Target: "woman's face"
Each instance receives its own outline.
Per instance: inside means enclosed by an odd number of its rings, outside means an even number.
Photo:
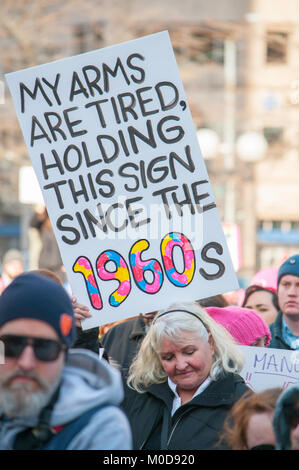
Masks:
[[[272,295],[270,292],[262,291],[256,291],[251,294],[248,298],[244,307],[254,310],[265,320],[268,325],[274,322],[278,313],[272,301]]]
[[[262,412],[253,414],[249,419],[246,432],[247,448],[252,449],[253,447],[265,444],[270,444],[275,446],[275,438],[273,426],[273,418],[274,412]]]
[[[167,338],[162,339],[161,349],[159,355],[162,366],[171,381],[177,385],[177,392],[184,391],[195,392],[208,376],[211,368],[214,349],[213,342],[210,334],[209,341],[198,337],[195,333],[184,331],[178,342],[174,342]]]

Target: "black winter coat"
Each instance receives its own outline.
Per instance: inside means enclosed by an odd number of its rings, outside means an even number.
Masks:
[[[85,331],[78,327],[76,327],[77,338],[73,346],[72,347],[76,349],[77,348],[81,348],[90,350],[96,353],[97,354],[99,354],[99,349],[100,345],[98,337],[99,335],[99,329],[98,327],[89,329],[90,330],[85,330]]]
[[[120,323],[111,328],[108,332],[101,336],[100,341],[107,352],[110,358],[114,360],[118,364],[126,376],[132,361],[139,349],[140,345],[146,334],[146,325],[141,314],[136,318]]]
[[[133,449],[158,450],[205,450],[226,449],[225,444],[219,445],[218,443],[225,418],[233,405],[248,389],[243,379],[238,375],[229,373],[212,382],[203,392],[179,408],[171,418],[171,412],[174,395],[166,382],[150,386],[146,393],[140,393],[127,388],[122,406],[128,417],[131,426],[133,438]],[[165,436],[162,440],[165,444],[161,444],[161,436]]]

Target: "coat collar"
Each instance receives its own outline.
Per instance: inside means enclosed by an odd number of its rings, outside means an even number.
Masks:
[[[283,334],[282,318],[283,316],[281,311],[279,311],[277,316],[274,322],[270,325],[270,329],[272,337],[271,342],[271,347],[277,348],[281,347],[282,344],[283,348],[284,349],[290,349],[290,346],[284,341]],[[278,345],[276,344],[278,341]]]
[[[216,381],[212,381],[208,387],[201,393],[188,402],[182,407],[193,406],[221,406],[227,404],[231,404],[235,398],[235,384],[237,380],[243,381],[240,376],[230,373],[221,374]],[[174,394],[169,387],[167,382],[159,384],[155,384],[149,387],[148,392],[164,402],[171,410],[172,404],[174,398]]]
[[[281,339],[282,333],[282,313],[283,312],[279,311],[275,320],[273,324],[274,334],[276,337],[280,337]]]
[[[171,412],[173,401],[175,397],[175,396],[173,392],[168,385],[167,381],[164,382],[159,384],[154,384],[150,386],[147,392],[160,400],[164,402],[164,403],[169,409]]]

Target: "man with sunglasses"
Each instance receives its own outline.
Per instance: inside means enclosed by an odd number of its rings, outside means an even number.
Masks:
[[[108,363],[90,351],[70,349],[75,340],[76,331],[72,303],[65,289],[54,281],[33,273],[26,273],[17,277],[5,290],[0,298],[0,340],[4,356],[0,362],[0,449],[24,450],[29,449],[69,449],[73,450],[108,449],[131,449],[131,438],[129,426],[125,416],[118,406],[122,399],[122,386],[119,372],[111,368]]]

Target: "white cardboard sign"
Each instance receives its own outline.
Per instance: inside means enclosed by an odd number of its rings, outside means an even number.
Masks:
[[[291,385],[299,381],[299,351],[294,351],[281,349],[245,346],[239,346],[245,355],[246,361],[243,369],[240,374],[244,379],[247,385],[256,392],[259,392],[269,388],[278,387],[287,388]]]
[[[31,160],[39,182],[72,290],[79,302],[89,306],[93,317],[84,322],[83,328],[88,328],[166,307],[176,300],[194,300],[237,289],[238,284],[227,247],[204,162],[200,152],[194,127],[168,33],[162,32],[143,38],[12,73],[6,76]]]

